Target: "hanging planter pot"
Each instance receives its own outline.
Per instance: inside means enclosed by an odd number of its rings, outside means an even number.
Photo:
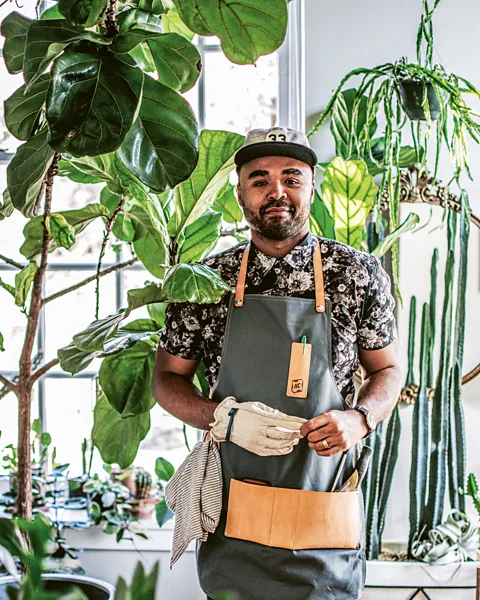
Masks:
[[[424,89],[426,88],[431,120],[435,120],[440,116],[441,110],[439,101],[435,90],[432,84],[428,82],[423,82],[412,80],[404,80],[397,83],[403,108],[410,120],[427,120],[424,109],[422,105],[424,94]]]

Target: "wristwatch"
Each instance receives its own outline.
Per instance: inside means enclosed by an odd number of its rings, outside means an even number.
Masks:
[[[365,418],[365,422],[368,430],[368,434],[366,435],[370,435],[375,430],[376,426],[376,420],[374,416],[368,409],[363,406],[356,406],[355,409],[356,410],[362,414]]]

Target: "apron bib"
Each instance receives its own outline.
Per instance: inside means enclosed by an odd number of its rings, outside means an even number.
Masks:
[[[197,566],[200,585],[206,594],[214,599],[229,591],[236,592],[240,600],[355,600],[360,597],[365,577],[364,521],[361,491],[358,495],[359,520],[361,524],[360,547],[352,549],[325,548],[291,549],[251,542],[225,535],[231,480],[241,481],[247,479],[265,482],[274,487],[317,492],[330,492],[342,455],[321,457],[308,447],[307,439],[301,439],[289,455],[260,457],[230,442],[220,443],[223,478],[223,506],[219,524],[214,534],[210,534],[207,541],[197,543]],[[343,410],[347,408],[333,378],[332,369],[330,301],[324,299],[323,278],[319,242],[314,253],[315,299],[255,294],[243,296],[248,258],[248,245],[245,251],[240,270],[236,293],[230,300],[220,371],[211,395],[218,403],[231,394],[238,402],[260,401],[287,414],[309,419],[329,410]],[[312,346],[307,397],[286,396],[292,343],[304,340]],[[344,469],[337,484],[338,488],[352,474],[358,455],[358,448],[352,448],[347,454]],[[302,518],[308,518],[313,531],[321,520],[313,510]]]

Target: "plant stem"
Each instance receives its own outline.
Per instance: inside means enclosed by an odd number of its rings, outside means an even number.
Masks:
[[[25,265],[23,265],[1,254],[0,255],[0,260],[2,260],[6,263],[17,268],[18,269],[23,269]]]
[[[134,264],[138,260],[137,257],[133,257],[133,258],[129,260],[122,263],[116,264],[112,266],[105,269],[98,274],[93,275],[71,286],[53,294],[47,297],[42,300],[42,306],[54,300],[80,288],[97,279],[97,276],[101,277]]]
[[[31,378],[31,380],[32,384],[41,377],[49,370],[55,366],[59,363],[59,359],[55,358],[50,361],[42,366],[32,373]]]
[[[61,157],[60,153],[56,153],[45,177],[45,202],[43,218],[43,239],[40,263],[34,278],[25,336],[19,364],[19,379],[15,392],[18,398],[19,408],[18,453],[18,484],[17,513],[20,518],[31,519],[32,513],[32,478],[30,441],[31,421],[32,375],[32,352],[36,334],[42,302],[41,295],[43,279],[46,271],[50,237],[45,222],[51,211],[53,180],[58,171],[58,163]]]
[[[96,321],[99,317],[99,303],[100,299],[99,288],[99,283],[101,268],[101,264],[103,257],[105,253],[107,243],[114,223],[117,217],[121,211],[123,207],[124,201],[123,196],[117,207],[112,215],[107,221],[105,232],[100,251],[97,267],[97,272],[95,277],[96,281],[95,295],[96,299],[95,317]]]
[[[118,24],[116,18],[116,0],[109,0],[109,5],[106,12],[106,17],[105,21],[108,34],[110,37],[114,38],[119,32]]]
[[[2,375],[0,373],[0,383],[1,383],[10,391],[15,391],[16,386],[15,385],[14,383]]]

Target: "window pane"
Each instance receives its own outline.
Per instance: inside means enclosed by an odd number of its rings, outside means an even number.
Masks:
[[[242,134],[253,128],[261,127],[266,129],[275,125],[277,116],[278,75],[277,54],[259,58],[256,66],[244,65],[235,65],[226,59],[222,52],[206,52],[204,56],[205,63],[204,70],[206,93],[205,110],[206,114],[205,127],[212,129],[224,129]]]
[[[45,399],[47,420],[46,428],[52,437],[52,444],[56,449],[56,462],[70,464],[69,472],[71,476],[76,476],[82,473],[82,460],[81,445],[84,438],[90,439],[93,422],[93,411],[95,395],[95,379],[68,378],[70,379],[47,379],[45,384],[46,388]],[[93,472],[100,472],[102,468],[102,461],[97,450],[95,451],[93,467]]]
[[[93,282],[51,302],[45,306],[45,316],[47,325],[46,344],[46,360],[56,356],[58,348],[68,345],[72,339],[73,335],[87,327],[95,318],[95,283]],[[46,294],[49,295],[74,284],[94,274],[94,271],[48,271],[46,279]],[[106,276],[100,280],[100,319],[115,312],[115,279],[113,274]]]

